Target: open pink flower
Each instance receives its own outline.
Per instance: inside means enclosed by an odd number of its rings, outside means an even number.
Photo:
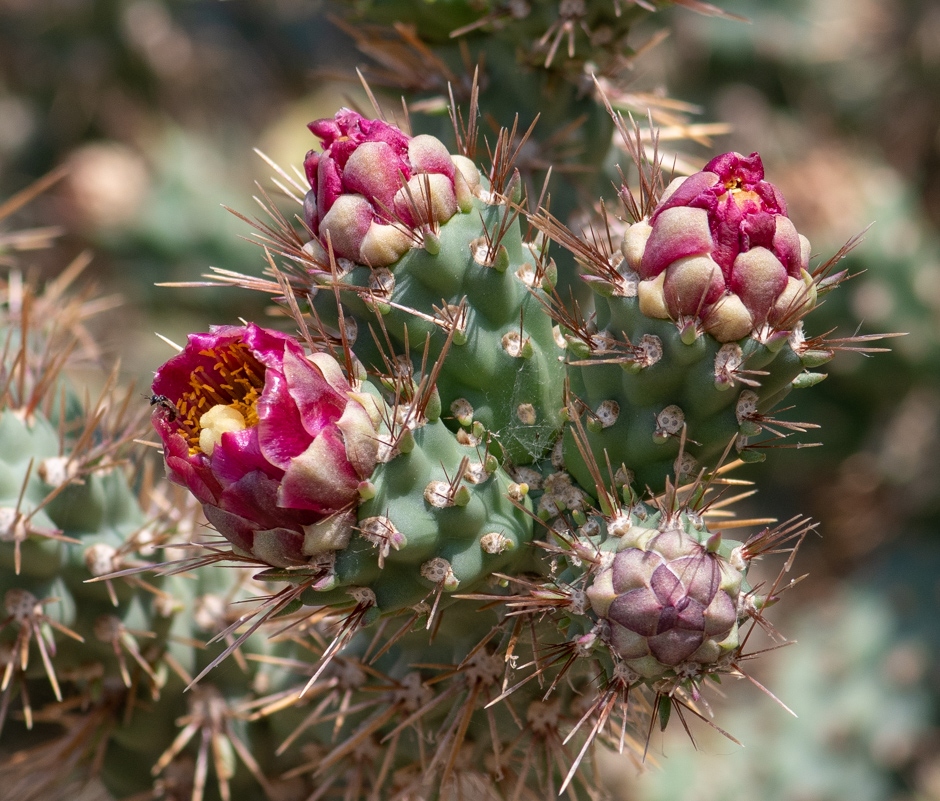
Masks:
[[[651,317],[698,318],[707,331],[723,342],[742,338],[761,326],[796,319],[812,305],[812,282],[806,270],[809,257],[809,242],[797,232],[787,213],[786,203],[775,186],[764,180],[763,166],[758,154],[727,153],[711,160],[702,171],[672,183],[651,217],[629,228],[623,247],[629,265],[640,277],[640,308]]]
[[[330,242],[335,255],[376,267],[391,264],[412,246],[409,229],[433,223],[445,222],[468,203],[469,188],[443,143],[429,135],[409,136],[381,120],[370,120],[348,109],[341,109],[334,118],[316,120],[307,126],[321,141],[323,152],[309,151],[303,165],[311,189],[306,195],[304,207],[305,222],[325,249]]]
[[[153,413],[153,423],[163,442],[168,477],[189,489],[203,505],[208,520],[239,550],[275,567],[302,564],[322,552],[344,546],[353,522],[359,483],[370,476],[375,466],[378,446],[374,404],[351,388],[339,364],[325,352],[306,355],[298,342],[287,335],[250,324],[244,327],[216,326],[207,333],[191,334],[184,350],[157,370],[152,389],[162,400]]]

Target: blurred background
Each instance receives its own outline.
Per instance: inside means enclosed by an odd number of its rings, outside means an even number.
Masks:
[[[940,188],[940,4],[931,0],[720,0],[716,4],[750,22],[699,15],[685,8],[665,7],[631,32],[638,45],[663,29],[670,35],[631,64],[631,88],[684,102],[699,123],[726,122],[731,132],[685,152],[696,168],[721,151],[761,152],[769,179],[782,188],[797,226],[823,259],[873,223],[843,265],[859,275],[827,300],[810,320],[811,334],[906,332],[885,355],[841,354],[828,368],[830,378],[801,398],[794,418],[819,424],[822,448],[782,450],[745,473],[761,485],[761,495],[742,513],[786,519],[800,512],[819,520],[819,534],[806,543],[794,571],[810,574],[773,619],[783,635],[799,641],[756,664],[754,674],[800,717],[794,719],[754,686],[723,687],[729,698],[715,700],[716,723],[747,745],[744,749],[704,726],[695,728],[696,750],[679,727],[653,739],[652,758],[662,768],[642,771],[621,760],[604,760],[612,794],[633,801],[787,800],[920,801],[940,798]],[[178,341],[210,324],[264,317],[265,298],[238,289],[157,287],[158,283],[196,280],[211,267],[261,273],[262,251],[244,239],[251,230],[222,206],[261,216],[253,198],[272,170],[252,151],[257,147],[281,165],[299,164],[314,141],[304,124],[350,103],[367,106],[354,69],[373,63],[332,19],[350,6],[311,0],[0,0],[0,200],[64,164],[68,172],[51,190],[3,224],[6,229],[60,226],[58,247],[29,254],[30,269],[48,277],[86,249],[94,255],[85,280],[125,298],[99,331],[106,361],[119,357],[144,394],[153,371],[170,354],[154,331]]]

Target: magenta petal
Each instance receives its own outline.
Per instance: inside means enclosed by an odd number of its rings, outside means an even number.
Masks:
[[[325,156],[320,159],[317,178],[317,206],[320,219],[329,211],[335,201],[343,192],[343,187],[340,168],[333,158]]]
[[[165,460],[168,477],[174,482],[186,487],[202,503],[215,503],[222,490],[208,468],[201,469],[195,465],[187,458],[183,458],[166,455]]]
[[[771,248],[777,227],[776,223],[777,215],[772,214],[765,211],[756,211],[755,213],[745,216],[741,225],[741,237],[740,242],[742,252],[757,247]]]
[[[284,348],[293,341],[288,335],[269,329],[265,329],[250,323],[245,329],[242,341],[249,349],[254,357],[266,367],[279,369],[283,358]]]
[[[259,420],[257,427],[259,448],[265,459],[282,470],[287,470],[291,459],[303,452],[309,446],[311,439],[304,428],[297,406],[290,394],[290,389],[286,379],[278,370],[268,369],[266,373],[264,390],[256,405],[256,410]]]
[[[398,158],[405,160],[408,152],[409,137],[398,129],[381,120],[369,120],[357,115],[358,119],[358,124],[365,134],[365,141],[377,141],[386,143],[392,148]]]
[[[316,120],[308,124],[308,128],[312,133],[323,141],[325,147],[334,140],[342,135],[338,123],[333,119],[325,118]]]
[[[276,567],[288,567],[306,563],[307,559],[303,552],[304,535],[300,531],[289,528],[257,529],[251,521],[214,507],[208,507],[205,511],[208,520],[233,546],[253,556],[260,561]]]
[[[268,477],[260,472],[248,473],[236,483],[225,489],[218,505],[224,510],[253,521],[256,528],[265,529],[280,527],[297,528],[315,521],[319,516],[308,512],[298,512],[282,508],[278,504],[279,481]]]
[[[607,614],[609,619],[638,634],[646,636],[652,636],[657,632],[663,607],[660,601],[650,590],[644,588],[631,591],[617,597],[611,604]]]
[[[732,267],[735,259],[741,250],[740,243],[739,220],[736,216],[717,221],[714,232],[714,248],[711,255],[714,261],[720,266],[726,282],[730,282]]]
[[[746,157],[736,152],[732,152],[717,156],[708,163],[703,169],[717,174],[722,181],[738,180],[749,190],[764,178],[764,171],[761,159],[758,153],[753,153]]]
[[[307,154],[304,161],[304,171],[309,185],[312,189],[316,189],[317,185],[317,170],[320,157],[316,151],[310,150]]]
[[[225,487],[238,481],[247,473],[259,470],[274,478],[279,478],[282,472],[264,457],[259,446],[257,426],[240,431],[224,433],[212,453],[211,464],[213,473]]]
[[[315,190],[310,190],[304,195],[303,212],[303,219],[305,224],[313,235],[317,236],[319,232],[319,214],[317,206],[316,194]]]
[[[666,632],[649,638],[648,643],[651,652],[663,665],[675,666],[689,658],[701,645],[704,640],[704,635],[700,632],[677,629],[672,629]]]
[[[676,190],[671,196],[656,209],[650,219],[652,225],[660,214],[667,209],[680,206],[692,206],[709,210],[714,206],[716,188],[722,188],[717,175],[706,170],[689,176]]]
[[[152,392],[165,396],[175,402],[186,392],[191,389],[191,378],[193,373],[200,368],[212,375],[217,360],[211,355],[203,355],[202,351],[223,347],[241,340],[246,328],[239,326],[213,326],[208,333],[195,333],[188,336],[187,344],[181,353],[169,360],[157,370],[152,386]]]
[[[280,485],[279,503],[286,508],[305,509],[322,512],[344,508],[354,502],[357,497],[360,478],[347,459],[342,435],[334,425],[323,430],[304,454],[292,460]]]
[[[210,524],[228,541],[236,547],[246,553],[251,553],[254,532],[257,526],[249,520],[221,509],[211,504],[205,504],[204,509],[205,515]]]
[[[175,483],[187,487],[201,503],[214,503],[221,492],[221,486],[212,474],[207,457],[203,453],[190,454],[188,444],[183,436],[170,430],[170,424],[161,419],[154,423],[163,441],[164,457],[168,478]]]
[[[296,404],[302,426],[311,437],[316,437],[325,426],[338,420],[342,415],[348,400],[334,389],[320,371],[300,353],[289,347],[284,354],[283,369],[290,398]]]

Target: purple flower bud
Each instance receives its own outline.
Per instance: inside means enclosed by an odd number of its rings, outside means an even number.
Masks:
[[[593,611],[610,625],[610,646],[631,669],[648,678],[658,678],[685,662],[711,664],[737,646],[737,602],[743,576],[721,557],[678,529],[661,532],[653,532],[653,536],[619,551],[609,566],[598,573],[587,592]]]
[[[650,219],[630,228],[624,243],[624,254],[642,280],[641,308],[647,315],[700,320],[702,327],[722,342],[739,339],[769,323],[775,325],[791,321],[799,315],[781,313],[778,302],[788,286],[806,286],[796,308],[800,315],[813,306],[814,297],[807,272],[809,245],[789,220],[785,202],[775,186],[764,180],[763,167],[758,153],[746,157],[734,152],[714,158],[703,170],[672,185]]]
[[[381,120],[370,120],[344,108],[332,118],[313,121],[308,127],[321,141],[323,153],[309,152],[304,163],[305,173],[311,188],[304,202],[304,221],[325,249],[329,243],[337,256],[378,267],[393,263],[412,246],[407,230],[449,220],[463,205],[464,188],[454,161],[443,144],[434,137],[425,135],[410,137]]]
[[[354,521],[359,486],[374,470],[378,450],[376,409],[367,396],[354,392],[338,363],[325,352],[307,356],[298,342],[287,335],[250,324],[244,327],[216,326],[207,333],[191,334],[183,351],[158,369],[152,387],[176,407],[171,415],[159,406],[153,413],[153,424],[162,439],[168,478],[188,488],[203,505],[207,518],[239,551],[278,567],[301,564],[324,550],[324,523],[329,520],[332,549],[344,547]]]

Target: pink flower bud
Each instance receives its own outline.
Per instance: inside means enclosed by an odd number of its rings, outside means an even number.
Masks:
[[[412,246],[408,229],[446,221],[466,205],[466,181],[459,177],[454,161],[443,144],[434,137],[426,135],[410,137],[381,120],[370,120],[345,108],[332,119],[320,119],[309,124],[310,130],[321,139],[323,153],[309,152],[305,160],[305,173],[311,188],[304,201],[304,220],[325,249],[328,239],[336,256],[377,267],[393,263]]]
[[[804,281],[809,251],[808,242],[799,235],[787,215],[786,203],[774,185],[764,180],[763,166],[757,153],[747,157],[730,152],[714,159],[700,172],[673,184],[649,220],[649,229],[623,243],[629,265],[640,275],[644,313],[673,318],[698,318],[703,328],[722,342],[740,338],[768,323],[775,324],[782,316],[774,310],[791,280]]]
[[[244,327],[216,326],[208,333],[191,334],[183,351],[156,371],[153,391],[169,402],[153,411],[153,424],[162,439],[168,478],[188,488],[203,505],[207,518],[237,550],[274,566],[301,565],[323,550],[323,522],[330,520],[333,547],[342,547],[354,523],[360,485],[375,469],[378,445],[374,412],[367,397],[353,391],[338,363],[325,352],[306,356],[300,344],[288,335],[250,325]]]

